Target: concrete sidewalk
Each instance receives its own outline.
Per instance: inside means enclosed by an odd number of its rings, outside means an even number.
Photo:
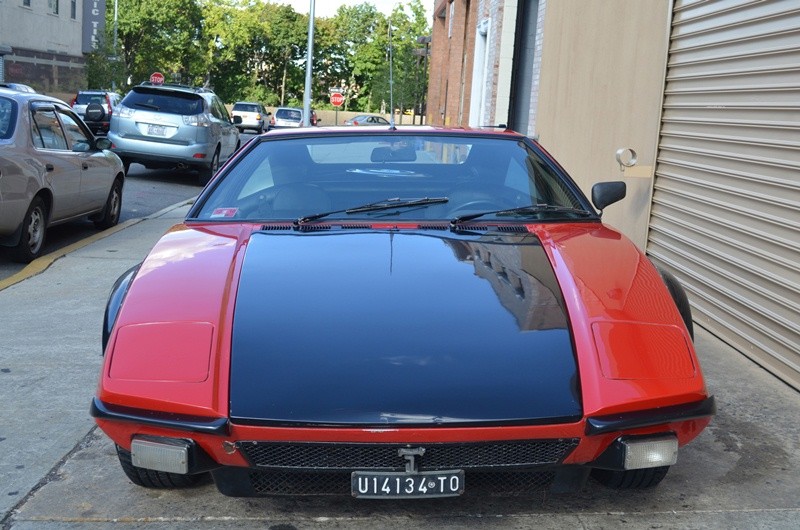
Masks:
[[[438,501],[391,503],[336,498],[288,499],[233,499],[221,496],[211,484],[187,491],[154,491],[135,487],[127,481],[118,465],[111,442],[95,428],[88,411],[101,364],[100,339],[106,299],[117,276],[139,262],[168,227],[181,221],[189,207],[184,203],[121,228],[53,260],[36,273],[0,290],[0,320],[4,336],[0,355],[0,529],[151,528],[262,528],[273,524],[286,528],[427,528],[431,527],[516,528],[799,528],[800,507],[800,394],[699,328],[696,344],[711,393],[716,396],[719,412],[706,432],[679,453],[679,460],[658,488],[641,492],[615,492],[591,483],[584,492],[538,499],[453,499]]]
[[[41,257],[9,281],[0,292],[0,317],[3,347],[0,351],[0,402],[3,412],[0,421],[0,513],[5,513],[24,498],[56,465],[66,457],[94,426],[88,407],[94,392],[101,362],[101,331],[106,300],[117,277],[143,259],[161,235],[186,215],[189,205],[185,201],[155,214],[90,238],[90,244],[82,246],[74,245],[53,255]]]

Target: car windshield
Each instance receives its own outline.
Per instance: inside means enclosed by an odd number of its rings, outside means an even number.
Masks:
[[[202,97],[192,93],[176,91],[155,90],[141,87],[137,87],[130,91],[123,100],[122,105],[129,108],[155,111],[164,113],[182,115],[192,115],[201,114],[204,110],[204,105]]]
[[[401,220],[500,220],[504,222],[527,220],[585,219],[596,215],[573,182],[534,148],[517,137],[467,135],[461,136],[423,134],[355,135],[318,135],[299,138],[263,139],[252,144],[230,169],[220,175],[214,188],[200,199],[190,214],[191,219],[226,221],[244,220],[251,221],[289,220],[298,225],[342,219]]]
[[[6,140],[12,138],[14,132],[17,112],[17,105],[14,100],[4,97],[0,97],[0,140]]]

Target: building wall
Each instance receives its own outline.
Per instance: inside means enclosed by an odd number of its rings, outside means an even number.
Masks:
[[[515,65],[516,19],[522,1],[530,4],[536,0],[438,0],[434,9],[428,123],[449,126],[473,126],[510,124],[510,97],[513,78],[522,68],[532,73],[533,83],[529,101],[520,103],[529,107],[528,131],[519,131],[538,138],[545,148],[552,152],[588,195],[595,182],[622,179],[628,184],[628,198],[604,211],[605,221],[619,228],[641,248],[645,248],[668,45],[669,0],[538,0],[536,51],[532,65]],[[614,155],[621,149],[631,149],[637,154],[636,166],[621,168]],[[474,58],[479,27],[486,33],[478,51],[485,54],[486,70],[482,71],[483,58]],[[470,101],[474,90],[484,101]],[[625,151],[625,162],[630,158],[630,151]]]
[[[47,0],[32,0],[29,7],[22,6],[22,0],[0,2],[0,49],[4,49],[4,81],[18,82],[30,85],[41,92],[52,93],[71,92],[85,86],[84,59],[82,52],[82,12],[84,0],[77,0],[73,19],[71,0],[59,0],[59,14],[52,14]]]
[[[642,249],[646,244],[668,45],[670,14],[668,0],[549,0],[543,10],[541,57],[538,97],[533,106],[535,129],[527,133],[538,136],[541,144],[553,154],[587,194],[595,182],[622,179],[628,184],[628,195],[625,200],[610,207],[604,213],[604,220],[624,232]],[[632,149],[639,160],[634,167],[622,168],[614,156],[619,149]],[[626,151],[623,161],[630,159]]]
[[[475,44],[475,22],[479,6],[482,0],[440,0],[435,4],[432,31],[432,42],[426,123],[459,127],[468,125],[473,69],[472,57]]]

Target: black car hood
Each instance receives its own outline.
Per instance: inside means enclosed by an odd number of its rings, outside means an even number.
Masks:
[[[581,415],[576,363],[561,294],[551,266],[537,238],[530,234],[443,238],[415,232],[346,232],[342,230],[328,233],[254,233],[250,239],[243,264],[235,307],[230,388],[230,415],[235,422],[265,424],[382,425],[463,425],[573,421]]]

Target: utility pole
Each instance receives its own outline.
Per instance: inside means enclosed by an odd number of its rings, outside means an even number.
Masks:
[[[310,126],[311,99],[313,44],[314,22],[315,0],[310,0],[309,16],[308,37],[305,88],[304,101],[303,124],[306,128]]]

